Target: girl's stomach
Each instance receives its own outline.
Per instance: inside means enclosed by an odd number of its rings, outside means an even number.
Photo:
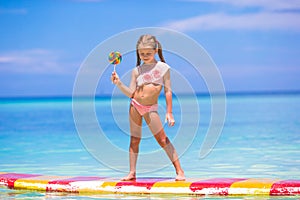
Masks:
[[[134,99],[136,100],[143,105],[150,105],[157,104],[158,98],[160,94],[162,87],[162,85],[156,84],[148,84],[138,87],[134,95]]]

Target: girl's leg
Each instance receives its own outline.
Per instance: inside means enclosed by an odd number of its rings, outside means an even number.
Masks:
[[[136,178],[136,166],[139,149],[139,145],[141,138],[141,131],[142,121],[142,117],[132,105],[131,104],[129,112],[130,130],[131,135],[130,140],[129,154],[130,170],[129,174],[125,177],[121,179],[123,180],[132,180]]]
[[[164,130],[159,116],[157,112],[151,112],[143,116],[152,133],[159,144],[166,152],[169,158],[172,162],[175,168],[177,176],[176,175],[176,180],[185,180],[184,172],[180,164],[177,153],[174,147],[166,135]]]

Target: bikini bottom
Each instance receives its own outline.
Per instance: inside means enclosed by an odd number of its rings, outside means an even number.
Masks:
[[[158,109],[158,104],[155,104],[150,106],[146,106],[141,104],[134,99],[132,97],[131,102],[131,103],[139,113],[142,116],[147,113],[155,111],[159,110]]]

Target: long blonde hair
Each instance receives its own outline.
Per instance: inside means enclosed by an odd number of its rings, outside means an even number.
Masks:
[[[141,45],[153,48],[158,50],[158,54],[161,62],[165,62],[162,51],[162,47],[160,43],[156,38],[155,36],[149,35],[148,34],[140,36],[139,40],[137,41],[136,48],[137,62],[136,66],[140,66],[141,62],[141,59],[138,52],[139,46]]]

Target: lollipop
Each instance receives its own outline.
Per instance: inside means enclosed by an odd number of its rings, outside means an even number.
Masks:
[[[122,60],[122,56],[120,52],[114,51],[110,53],[108,57],[109,62],[114,65],[114,70],[115,72],[115,68],[118,63],[119,65]]]

